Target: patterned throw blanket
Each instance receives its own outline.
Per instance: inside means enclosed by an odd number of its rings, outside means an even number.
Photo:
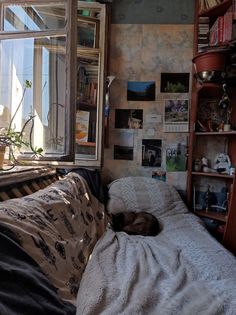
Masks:
[[[10,235],[25,251],[30,256],[38,263],[44,273],[56,289],[58,293],[63,299],[74,303],[75,301],[80,282],[81,277],[90,255],[97,241],[103,233],[105,228],[104,213],[104,206],[91,194],[86,182],[82,177],[74,173],[70,173],[66,177],[39,191],[31,195],[24,197],[5,201],[0,203],[0,221],[5,234]]]

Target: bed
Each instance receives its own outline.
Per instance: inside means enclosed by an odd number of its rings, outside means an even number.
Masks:
[[[114,213],[122,211],[148,211],[157,217],[161,223],[162,229],[159,235],[155,237],[137,236],[132,236],[123,232],[115,233],[109,229],[97,243],[83,275],[77,298],[77,315],[83,314],[90,315],[98,314],[107,315],[114,315],[121,314],[126,315],[151,314],[182,314],[190,315],[197,314],[211,315],[222,314],[236,314],[236,258],[219,243],[209,235],[199,218],[189,212],[174,188],[163,182],[143,177],[126,177],[112,182],[109,187],[109,194],[108,211]]]
[[[102,187],[96,173],[81,169],[77,171],[57,173],[57,181],[51,183],[46,187],[29,195],[0,202],[0,270],[1,276],[0,299],[0,315],[22,314],[53,315],[113,315],[192,314],[214,315],[219,314],[235,314],[236,306],[236,261],[234,256],[209,235],[199,218],[190,213],[174,188],[166,183],[145,177],[127,177],[116,180],[109,185],[107,211],[114,213],[122,211],[148,211],[157,217],[161,224],[161,232],[155,237],[132,236],[122,232],[115,233],[107,227]],[[17,187],[24,187],[18,182]]]

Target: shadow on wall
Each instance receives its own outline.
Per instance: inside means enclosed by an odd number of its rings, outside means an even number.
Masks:
[[[193,24],[194,16],[194,0],[159,0],[161,1],[151,0],[146,1],[144,0],[134,0],[130,1],[124,0],[113,0],[112,7],[112,23],[115,24]]]

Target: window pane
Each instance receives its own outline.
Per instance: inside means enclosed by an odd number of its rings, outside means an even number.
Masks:
[[[66,23],[65,16],[65,6],[61,1],[57,4],[53,4],[31,5],[9,5],[4,8],[4,31],[31,31],[52,30],[63,29]]]
[[[78,45],[81,47],[95,48],[99,48],[99,39],[100,17],[100,11],[89,9],[91,10],[78,10],[78,29],[77,27],[78,35]]]
[[[34,126],[32,134],[32,142],[33,146],[42,147],[45,155],[52,153],[60,155],[65,155],[65,122],[66,110],[65,106],[66,84],[65,37],[61,36],[59,37],[53,37],[22,39],[4,40],[0,41],[0,105],[2,109],[0,112],[0,127],[6,127],[9,123],[24,94],[22,103],[13,122],[12,127],[16,131],[20,131],[27,120],[30,116],[34,115]],[[25,140],[28,141],[32,124],[30,122],[25,129]],[[32,81],[32,87],[25,90],[24,84],[27,80]]]

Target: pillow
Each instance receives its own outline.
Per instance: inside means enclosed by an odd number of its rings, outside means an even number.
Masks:
[[[178,193],[174,187],[162,181],[157,181],[156,179],[145,177],[125,177],[114,181],[109,185],[108,196],[109,200],[107,206],[108,211],[114,213],[125,211],[130,211],[139,212],[143,211],[151,213],[158,217],[168,214],[179,213],[180,206],[185,213],[187,211],[186,207],[183,202]]]
[[[40,266],[51,282],[58,290],[59,295],[64,299],[74,303],[76,297],[81,277],[84,269],[91,253],[98,239],[103,233],[105,229],[104,218],[104,207],[90,192],[84,179],[76,174],[69,174],[66,178],[59,181],[46,188],[26,197],[9,200],[0,204],[0,221],[13,232],[18,242],[24,249]]]

